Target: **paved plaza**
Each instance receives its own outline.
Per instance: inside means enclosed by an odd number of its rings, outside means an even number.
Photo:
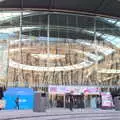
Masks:
[[[93,109],[95,110],[89,109],[85,109],[81,111],[81,109],[75,109],[72,111],[68,110],[70,109],[65,109],[57,108],[59,109],[55,108],[57,109],[49,109],[45,112],[34,112],[31,110],[4,110],[0,111],[0,120],[120,120],[120,111],[111,110],[107,110]]]

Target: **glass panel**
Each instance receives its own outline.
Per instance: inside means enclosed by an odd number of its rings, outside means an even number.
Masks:
[[[48,86],[49,84],[64,85],[109,85],[119,85],[119,75],[115,74],[119,73],[119,65],[120,31],[119,20],[107,18],[82,15],[74,14],[51,12],[34,11],[28,12],[10,12],[1,12],[0,15],[2,16],[0,20],[0,42],[1,47],[0,52],[1,56],[3,56],[4,50],[9,52],[8,59],[6,54],[4,60],[8,62],[9,62],[9,67],[4,67],[8,73],[6,76],[6,78],[8,74],[8,80],[6,80],[4,76],[1,80],[1,84],[3,82],[4,85],[13,86],[35,87],[38,89],[42,87]],[[116,69],[117,73],[114,73]],[[7,47],[2,47],[5,45]],[[3,64],[3,62],[0,63]]]
[[[120,35],[119,20],[115,19],[98,17],[98,21],[103,19],[104,20],[105,20],[104,24],[101,24],[104,26],[99,26],[99,24],[97,24],[97,32],[99,32],[103,34],[103,35],[100,36],[102,40],[103,38],[103,44],[100,44],[106,49],[107,47],[107,51],[111,51],[108,55],[104,55],[104,61],[101,62],[103,63],[99,65],[98,73],[98,77],[100,80],[101,81],[100,84],[104,85],[113,86],[119,84],[119,74],[117,74],[119,70],[120,69],[118,64],[120,63],[119,55],[120,39]],[[117,80],[116,78],[117,76]]]

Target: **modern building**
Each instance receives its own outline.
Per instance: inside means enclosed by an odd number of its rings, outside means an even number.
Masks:
[[[1,59],[0,62],[0,67],[1,85],[7,86],[18,87],[28,87],[45,88],[49,85],[68,85],[91,86],[99,86],[102,88],[118,88],[120,84],[120,18],[120,0],[91,0],[63,0],[65,1],[57,0],[2,0],[0,3],[0,52]]]

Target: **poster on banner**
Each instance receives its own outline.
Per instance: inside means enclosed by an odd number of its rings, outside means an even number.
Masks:
[[[96,87],[92,87],[82,86],[66,86],[58,85],[60,86],[54,85],[49,85],[48,90],[50,94],[65,94],[70,93],[74,95],[81,95],[82,93],[86,95],[96,94],[99,95],[100,93],[100,89]]]
[[[64,86],[60,85],[62,86],[50,85],[49,86],[48,90],[50,94],[63,94],[72,93],[74,95],[80,95],[83,91],[84,93],[84,89],[82,87],[74,86]]]
[[[102,108],[112,108],[113,107],[113,103],[112,96],[110,92],[103,92],[101,93],[102,101]]]
[[[64,94],[65,92],[65,87],[63,86],[50,85],[48,89],[49,93],[52,94]]]
[[[74,95],[80,95],[84,92],[84,88],[83,87],[75,86],[66,86],[65,89],[65,93],[70,93]]]
[[[87,95],[99,95],[100,93],[100,88],[96,87],[88,87],[84,90],[84,94]]]

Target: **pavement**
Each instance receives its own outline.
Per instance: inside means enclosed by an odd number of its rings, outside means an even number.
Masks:
[[[31,110],[1,110],[0,113],[0,120],[120,120],[120,111],[110,110],[93,109],[73,109],[73,111],[68,110],[70,109],[58,108],[54,108],[46,110],[46,112],[34,112]]]

